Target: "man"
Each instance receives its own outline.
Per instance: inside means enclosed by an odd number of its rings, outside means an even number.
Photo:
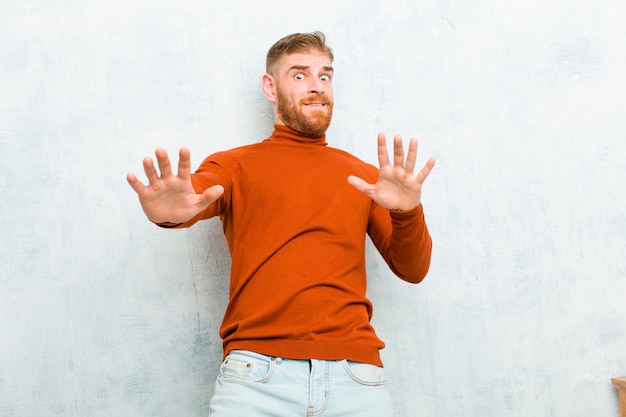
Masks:
[[[188,227],[202,219],[220,216],[232,257],[230,296],[220,331],[225,355],[210,406],[210,416],[391,416],[391,398],[384,379],[379,352],[384,346],[371,327],[372,305],[366,297],[365,234],[369,236],[394,273],[406,281],[417,283],[423,279],[430,265],[431,241],[424,219],[421,202],[421,186],[436,162],[432,159],[414,176],[418,141],[411,139],[405,160],[402,138],[395,136],[393,164],[389,161],[385,135],[378,134],[379,170],[345,152],[327,146],[325,133],[331,121],[333,105],[333,54],[322,33],[292,34],[278,41],[267,53],[267,74],[262,77],[262,91],[273,106],[275,118],[274,133],[264,141],[208,156],[194,174],[190,174],[190,152],[184,148],[180,151],[177,176],[173,174],[167,153],[161,148],[156,150],[160,176],[150,158],[143,159],[148,182],[147,187],[132,174],[127,177],[149,219],[162,227]]]

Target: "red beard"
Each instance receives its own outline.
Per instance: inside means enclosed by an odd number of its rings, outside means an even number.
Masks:
[[[331,123],[333,103],[326,95],[320,95],[301,100],[298,105],[303,106],[309,103],[321,103],[325,105],[307,116],[296,106],[290,102],[280,89],[278,89],[277,98],[277,108],[279,116],[286,126],[298,132],[307,137],[314,138],[320,137],[325,133]]]

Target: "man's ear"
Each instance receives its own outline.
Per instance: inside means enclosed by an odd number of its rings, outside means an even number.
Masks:
[[[275,103],[276,101],[276,97],[277,93],[276,88],[276,83],[273,77],[269,74],[265,74],[262,78],[262,90],[264,95],[270,102]]]

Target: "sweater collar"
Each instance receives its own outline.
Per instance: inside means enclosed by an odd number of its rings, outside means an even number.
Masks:
[[[325,133],[321,136],[316,138],[305,137],[300,133],[284,125],[275,124],[273,134],[266,140],[280,142],[284,141],[297,142],[303,144],[321,146],[327,146],[326,137]]]

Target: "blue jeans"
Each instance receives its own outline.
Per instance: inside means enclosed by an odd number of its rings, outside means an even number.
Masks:
[[[374,417],[392,417],[392,407],[390,395],[384,376],[383,369],[374,365],[358,363],[345,360],[332,361],[318,360],[293,360],[266,356],[252,352],[239,350],[230,352],[221,365],[220,372],[215,387],[215,392],[210,404],[209,417],[308,417],[312,416],[333,417],[345,416]]]

